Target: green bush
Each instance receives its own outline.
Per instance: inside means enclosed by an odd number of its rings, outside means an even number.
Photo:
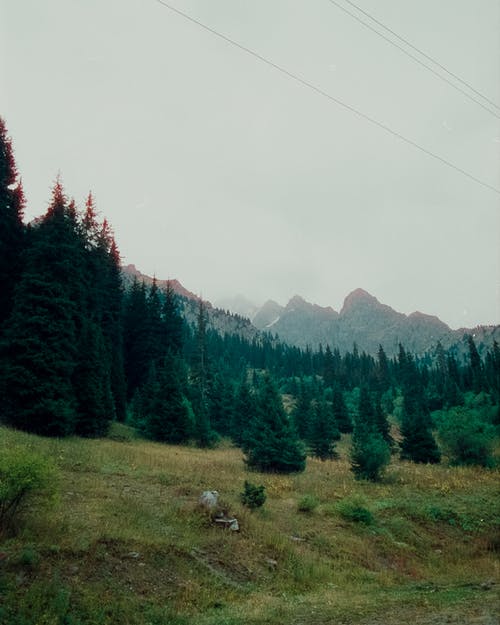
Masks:
[[[263,485],[257,486],[245,480],[244,485],[244,491],[240,494],[240,498],[243,504],[247,507],[253,509],[260,507],[265,503],[266,499],[265,488]]]
[[[318,507],[319,503],[316,497],[312,495],[305,495],[298,503],[298,511],[308,513],[312,512]]]
[[[20,446],[0,449],[0,531],[12,529],[21,513],[29,505],[43,498],[44,503],[51,501],[55,493],[56,485],[56,471],[54,466],[49,460],[34,453],[29,449]]]
[[[484,419],[478,410],[461,407],[457,407],[444,411],[436,414],[440,442],[448,455],[452,465],[474,465],[490,467],[494,464],[493,455],[493,450],[495,442],[495,428],[491,423]]]
[[[358,498],[346,498],[338,503],[337,509],[342,518],[350,522],[361,523],[366,525],[370,525],[374,523],[374,516],[363,504],[362,500]]]

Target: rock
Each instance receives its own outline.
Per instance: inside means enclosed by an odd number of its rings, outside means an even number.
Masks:
[[[231,531],[239,531],[239,524],[236,518],[230,518],[223,516],[214,518],[214,523],[219,526],[230,530]]]
[[[140,555],[139,552],[131,551],[133,552],[129,552],[127,555],[128,558],[137,559],[141,556]]]
[[[199,498],[198,502],[200,506],[208,511],[212,511],[217,507],[219,495],[218,491],[214,490],[210,491],[204,491]]]

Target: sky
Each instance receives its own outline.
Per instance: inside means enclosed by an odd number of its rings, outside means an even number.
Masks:
[[[124,264],[132,263],[145,274],[178,279],[185,287],[211,301],[241,293],[259,305],[269,298],[284,304],[294,295],[339,310],[348,293],[360,287],[404,314],[417,310],[437,316],[454,328],[500,323],[500,195],[424,153],[172,11],[155,0],[0,0],[0,114],[6,122],[27,197],[26,219],[45,213],[58,172],[68,193],[81,207],[91,189],[100,212],[113,226]],[[168,0],[175,7],[377,121],[488,184],[500,190],[500,111],[459,83],[460,87],[496,112],[496,118],[327,0]],[[355,4],[416,46],[500,106],[500,3],[496,0],[355,0]],[[338,4],[369,21],[346,0],[335,0]]]

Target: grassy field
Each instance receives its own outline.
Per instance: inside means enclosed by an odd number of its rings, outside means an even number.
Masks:
[[[355,482],[349,469],[346,439],[340,443],[341,460],[323,462],[309,459],[305,473],[291,476],[265,475],[246,472],[240,451],[228,445],[211,450],[161,445],[134,438],[125,426],[116,426],[107,440],[43,439],[0,428],[0,453],[4,446],[23,445],[52,458],[58,467],[57,502],[48,508],[34,504],[25,515],[15,535],[0,538],[0,624],[5,625],[142,625],[387,624],[412,623],[436,625],[442,623],[492,625],[498,623],[500,516],[498,471],[393,462],[382,484]],[[228,508],[239,520],[241,530],[238,534],[215,527],[197,507],[197,498],[205,489],[217,489]],[[244,480],[266,485],[267,500],[264,508],[251,512],[238,502]]]

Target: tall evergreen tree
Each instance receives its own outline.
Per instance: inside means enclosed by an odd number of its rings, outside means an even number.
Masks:
[[[14,159],[11,142],[8,138],[4,120],[0,116],[0,295],[0,329],[12,310],[14,288],[21,274],[21,258],[24,245],[24,230],[23,221],[24,198]]]
[[[312,413],[310,424],[309,443],[312,454],[322,460],[333,459],[338,457],[335,447],[335,443],[341,437],[333,414],[332,408],[324,401],[317,401],[312,403],[311,408]]]
[[[335,386],[333,391],[332,400],[332,408],[334,417],[338,428],[341,433],[348,433],[353,431],[353,425],[340,387]]]
[[[154,440],[175,443],[187,442],[194,433],[194,424],[192,420],[190,407],[184,393],[186,386],[185,373],[183,369],[183,364],[180,358],[169,351],[159,369],[152,363],[148,382],[144,388],[141,409],[143,416],[143,428],[146,435]]]
[[[286,473],[303,471],[305,467],[305,454],[292,424],[285,412],[281,398],[276,387],[267,375],[262,382],[257,402],[257,412],[253,429],[249,437],[246,461],[248,467],[265,472],[271,472]]]
[[[256,414],[256,402],[254,396],[251,392],[249,387],[244,379],[236,389],[234,410],[232,414],[233,420],[231,430],[231,435],[234,442],[246,452],[248,447],[249,436],[253,429],[253,424]]]
[[[145,382],[149,372],[150,360],[147,327],[145,321],[148,314],[146,288],[144,281],[140,283],[135,279],[125,299],[124,308],[124,362],[127,385],[127,396],[130,401],[135,393]]]
[[[426,412],[425,407],[412,392],[412,389],[406,389],[403,393],[403,407],[401,419],[401,432],[402,436],[401,449],[401,458],[409,460],[418,463],[440,463],[441,455],[431,430],[431,426],[429,416]]]
[[[471,383],[471,388],[475,393],[479,393],[483,390],[485,390],[485,381],[482,363],[473,338],[471,335],[467,335],[467,342],[469,353],[469,369],[470,373],[469,376]]]
[[[366,479],[372,481],[378,481],[381,477],[383,471],[390,461],[390,446],[384,439],[377,426],[375,409],[371,401],[366,387],[361,387],[357,414],[355,420],[350,453],[351,469],[357,479]]]
[[[77,419],[75,395],[72,382],[78,358],[76,350],[78,336],[84,324],[81,311],[83,306],[81,299],[82,289],[83,246],[73,214],[69,210],[59,180],[54,189],[51,205],[42,221],[31,229],[23,274],[15,293],[13,310],[6,328],[3,350],[3,389],[5,398],[4,407],[6,420],[14,426],[41,434],[58,436],[73,433]]]
[[[214,444],[217,437],[212,428],[210,421],[209,398],[208,394],[210,374],[207,345],[207,314],[205,305],[200,297],[198,304],[196,347],[195,349],[194,360],[191,371],[192,382],[191,387],[192,402],[195,413],[195,438],[199,447],[208,447]]]

